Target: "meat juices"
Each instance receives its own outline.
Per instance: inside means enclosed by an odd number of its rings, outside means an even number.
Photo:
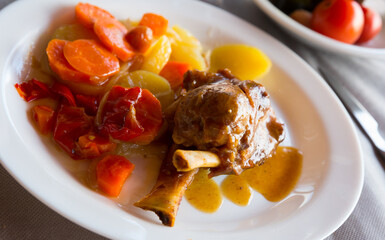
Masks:
[[[284,131],[283,124],[277,120],[270,104],[269,96],[262,85],[250,80],[240,81],[227,70],[222,70],[215,73],[202,72],[194,70],[186,73],[183,84],[187,92],[180,97],[173,121],[173,141],[177,144],[215,153],[219,156],[221,163],[219,167],[211,168],[210,177],[222,174],[240,174],[243,170],[263,163],[264,159],[270,156],[278,145],[284,138]]]

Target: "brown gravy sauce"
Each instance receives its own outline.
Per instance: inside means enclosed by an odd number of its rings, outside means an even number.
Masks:
[[[240,176],[232,175],[227,176],[222,182],[220,186],[212,179],[207,178],[208,169],[201,169],[196,176],[194,180],[187,189],[185,196],[188,202],[193,206],[199,210],[209,213],[215,212],[221,206],[222,200],[222,194],[230,201],[240,206],[247,206],[251,200],[252,196],[252,189],[263,195],[268,201],[275,202],[282,200],[292,192],[298,181],[302,170],[302,155],[300,151],[292,147],[278,147],[275,154],[266,160],[264,164],[245,171]]]

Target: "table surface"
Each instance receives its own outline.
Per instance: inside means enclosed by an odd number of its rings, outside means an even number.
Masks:
[[[352,58],[322,51],[303,44],[289,35],[284,31],[256,7],[252,0],[203,0],[226,10],[255,25],[280,41],[307,61],[311,61],[344,77],[340,79],[343,85],[352,92],[378,121],[380,128],[385,128],[385,114],[384,109],[385,101],[385,60],[365,59],[356,57]],[[106,239],[73,223],[55,212],[36,199],[13,179],[1,165],[0,167],[0,239]],[[326,239],[385,239],[385,181],[384,160],[377,154],[361,129],[356,124],[356,128],[363,152],[365,167],[365,176],[363,190],[359,201],[354,211],[344,224]],[[0,9],[14,1],[12,0],[0,0]]]

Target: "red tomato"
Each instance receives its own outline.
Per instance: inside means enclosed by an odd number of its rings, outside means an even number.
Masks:
[[[382,26],[382,19],[380,15],[375,11],[367,7],[363,6],[361,6],[363,10],[364,14],[364,22],[365,22],[363,31],[360,37],[357,41],[357,43],[363,43],[368,41],[375,37],[381,30]]]
[[[318,4],[316,8],[314,9],[311,21],[311,28],[316,31],[324,35],[339,41],[346,43],[351,44],[355,43],[360,36],[363,30],[364,24],[364,16],[363,11],[361,7],[356,1],[350,0],[324,0]]]
[[[118,86],[114,86],[110,91],[102,110],[102,122],[100,129],[103,134],[108,134],[115,139],[141,144],[148,144],[155,138],[162,124],[162,112],[159,100],[147,90],[138,87],[130,88],[125,88]]]

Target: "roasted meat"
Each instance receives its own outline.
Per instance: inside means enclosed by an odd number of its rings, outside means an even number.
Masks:
[[[253,81],[241,81],[237,79],[227,70],[223,70],[216,73],[211,73],[196,71],[188,71],[185,75],[183,84],[184,88],[176,102],[165,112],[171,127],[173,143],[168,155],[163,161],[157,181],[151,192],[134,205],[144,209],[154,211],[159,217],[163,224],[173,227],[180,201],[187,187],[191,182],[198,169],[179,173],[171,160],[177,149],[209,151],[219,159],[219,166],[210,168],[210,177],[221,174],[239,174],[245,169],[263,163],[264,159],[270,156],[284,137],[284,131],[283,124],[277,120],[271,107],[269,97],[263,86]],[[200,156],[202,152],[196,152],[195,156]]]
[[[245,169],[262,163],[265,158],[269,157],[276,147],[284,139],[284,131],[283,124],[277,120],[270,104],[269,96],[263,86],[253,81],[242,81],[237,79],[227,70],[223,70],[216,73],[193,71],[187,72],[183,83],[187,92],[181,97],[175,112],[173,126],[173,140],[176,144],[216,153],[221,161],[220,167],[211,168],[211,176],[222,174],[239,174]]]

